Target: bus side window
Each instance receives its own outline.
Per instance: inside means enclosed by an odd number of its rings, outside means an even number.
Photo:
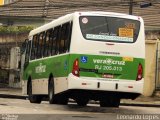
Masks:
[[[57,32],[57,28],[54,28],[51,35],[53,36],[50,38],[50,46],[51,44],[50,51],[51,55],[55,55],[55,51],[56,47],[55,49],[56,45],[56,38]]]
[[[50,35],[51,37],[50,33],[51,35],[51,30],[47,30],[45,40],[45,46],[43,56],[45,56],[46,57],[50,55],[50,47],[51,49],[50,44]]]
[[[58,43],[59,36],[58,35],[60,26],[58,26],[54,28],[52,38],[52,44],[51,51],[51,55],[54,55],[58,53],[59,46]]]
[[[53,37],[53,29],[50,29],[49,32],[49,38],[48,45],[49,43],[48,47],[48,51],[47,52],[48,56],[51,56],[53,47],[53,39],[52,41]]]
[[[39,45],[39,38],[40,34],[38,34],[37,37],[36,42],[36,46],[35,57],[38,58],[38,51],[40,46]]]
[[[39,45],[39,34],[36,35],[35,46],[35,60],[37,58],[37,54]]]
[[[34,35],[33,38],[32,43],[31,54],[31,58],[29,59],[34,60],[35,58],[36,47],[36,43],[37,35]]]
[[[69,51],[71,37],[72,27],[72,23],[68,22],[64,24],[63,24],[61,28],[60,36],[59,45],[59,53],[64,53]]]
[[[56,43],[56,54],[59,54],[60,52],[60,46],[61,38],[61,34],[62,30],[61,32],[62,28],[61,26],[58,26],[58,29]]]
[[[65,36],[66,28],[66,24],[63,24],[61,28],[60,38],[59,43],[59,53],[64,53],[65,39],[66,41]]]
[[[46,40],[47,32],[45,31],[43,35],[43,40],[42,47],[41,51],[42,57],[45,57],[46,45]]]
[[[42,34],[41,45],[40,54],[40,58],[43,57],[44,50],[45,46],[45,39],[46,35],[44,31]]]
[[[42,56],[43,47],[44,35],[45,35],[43,31],[42,33],[40,33],[39,37],[39,41],[37,47],[38,47],[37,52],[37,58],[41,58]]]
[[[28,41],[26,50],[25,59],[25,63],[29,64],[27,63],[29,63],[30,51],[31,45],[31,41]]]
[[[70,47],[71,36],[72,30],[72,22],[68,22],[66,26],[65,39],[65,44],[64,51],[67,52],[69,51]]]
[[[50,55],[54,55],[55,53],[55,40],[56,36],[55,38],[56,28],[54,28],[51,33],[50,36],[49,42],[50,46],[50,51],[49,49],[50,53],[49,51]]]

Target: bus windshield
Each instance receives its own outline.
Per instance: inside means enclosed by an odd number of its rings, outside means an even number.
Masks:
[[[80,19],[79,17],[81,31],[83,35],[84,38],[88,40],[102,41],[109,42],[117,42],[130,43],[134,43],[137,39],[139,33],[140,25],[140,21],[128,19],[115,17],[97,16],[80,16]]]

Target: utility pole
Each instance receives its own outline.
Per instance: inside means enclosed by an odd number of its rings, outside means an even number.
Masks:
[[[129,15],[132,15],[133,13],[133,0],[130,0],[129,5]]]

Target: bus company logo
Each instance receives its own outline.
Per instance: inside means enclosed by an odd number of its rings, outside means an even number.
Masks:
[[[107,59],[103,62],[106,63],[107,65],[111,65],[113,60],[111,59]]]
[[[105,59],[104,60],[102,59],[93,59],[93,62],[96,64],[100,64],[113,65],[125,65],[125,61],[114,60],[109,58]]]
[[[46,65],[42,65],[42,63],[40,63],[39,66],[35,67],[35,73],[42,73],[46,72]]]

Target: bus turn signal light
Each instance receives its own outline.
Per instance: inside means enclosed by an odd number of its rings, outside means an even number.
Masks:
[[[78,77],[79,77],[79,61],[80,60],[76,59],[73,64],[72,74]]]

